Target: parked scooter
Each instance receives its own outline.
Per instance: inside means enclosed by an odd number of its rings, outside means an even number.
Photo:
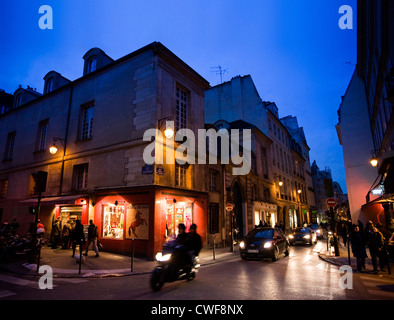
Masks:
[[[191,266],[185,263],[185,255],[188,254],[183,246],[175,246],[174,242],[170,242],[163,246],[162,252],[157,253],[156,258],[158,265],[153,271],[150,281],[150,285],[153,291],[157,292],[161,289],[165,282],[173,282],[179,280],[183,280],[192,281],[196,276],[200,265],[198,256],[193,256]]]

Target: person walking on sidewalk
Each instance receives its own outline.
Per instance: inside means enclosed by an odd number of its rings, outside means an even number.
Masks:
[[[355,225],[352,232],[350,234],[350,242],[353,254],[357,261],[357,271],[361,273],[363,266],[365,269],[365,265],[366,251],[363,236],[359,229],[359,226]]]
[[[71,226],[68,220],[64,225],[62,229],[62,238],[63,244],[62,249],[68,249],[68,245],[70,238]]]
[[[374,274],[378,274],[378,258],[380,254],[380,252],[383,248],[383,236],[378,229],[374,226],[372,222],[369,222],[368,225],[367,233],[368,245],[372,261]]]
[[[97,226],[93,223],[93,219],[89,221],[90,224],[88,228],[88,242],[86,247],[86,251],[84,255],[87,257],[90,244],[93,243],[93,249],[95,250],[96,254],[95,258],[96,257],[99,257],[99,252],[97,244],[98,238],[98,230]]]
[[[61,230],[61,226],[60,217],[58,217],[55,221],[52,226],[52,249],[57,249],[60,240]]]
[[[72,246],[73,252],[72,257],[76,256],[75,255],[76,246],[79,245],[80,247],[80,252],[82,255],[82,247],[84,243],[85,245],[85,238],[83,230],[83,225],[82,225],[80,220],[77,220],[76,223],[74,231],[72,235],[73,237],[72,242],[73,240],[73,244]]]

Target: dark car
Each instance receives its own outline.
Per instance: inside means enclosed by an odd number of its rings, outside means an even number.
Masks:
[[[291,245],[298,244],[307,244],[312,245],[312,244],[317,242],[317,238],[316,234],[311,228],[307,227],[299,227],[295,229],[294,228],[293,232],[289,235],[289,241]]]
[[[315,231],[316,235],[318,239],[322,239],[324,238],[323,233],[323,231],[320,225],[316,223],[312,224],[311,224],[310,228],[314,231]]]
[[[287,257],[289,254],[289,243],[287,239],[282,230],[276,228],[262,227],[257,227],[248,233],[248,234],[240,244],[239,248],[240,250],[240,255],[242,259],[257,259],[270,258],[274,261],[276,261],[281,253],[284,253]]]

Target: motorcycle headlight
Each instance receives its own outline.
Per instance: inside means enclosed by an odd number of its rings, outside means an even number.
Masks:
[[[292,235],[287,236],[291,239],[293,239],[295,237]]]
[[[304,238],[306,239],[310,239],[312,237],[309,235],[305,235]]]
[[[272,241],[269,241],[264,243],[264,248],[267,249],[271,248],[272,244]]]
[[[241,241],[239,245],[240,249],[244,249],[245,247],[245,243],[243,240],[242,243]]]
[[[171,255],[172,254],[167,254],[163,255],[162,252],[158,252],[155,257],[157,261],[164,262],[168,261],[169,259],[170,261]]]

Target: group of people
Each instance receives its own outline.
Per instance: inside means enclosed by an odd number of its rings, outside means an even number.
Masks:
[[[373,267],[373,271],[376,275],[378,272],[378,265],[383,272],[386,266],[388,267],[390,272],[388,249],[388,243],[390,238],[390,234],[384,230],[381,224],[374,225],[372,221],[369,221],[364,230],[362,222],[357,225],[353,225],[352,230],[349,234],[349,238],[353,254],[357,261],[357,271],[361,272],[361,271],[366,269],[365,264],[365,260],[367,257],[367,253],[366,248],[368,247]]]
[[[76,256],[75,255],[76,247],[79,246],[81,253],[84,245],[86,244],[86,247],[84,255],[87,256],[89,249],[91,243],[96,254],[95,257],[99,257],[98,227],[93,223],[93,220],[90,220],[89,223],[87,239],[87,245],[85,239],[84,228],[80,220],[73,221],[75,220],[71,219],[62,225],[61,224],[61,219],[59,216],[55,221],[52,226],[51,237],[51,249],[57,249],[60,243],[62,242],[61,248],[65,250],[72,248],[73,252],[72,257]]]

